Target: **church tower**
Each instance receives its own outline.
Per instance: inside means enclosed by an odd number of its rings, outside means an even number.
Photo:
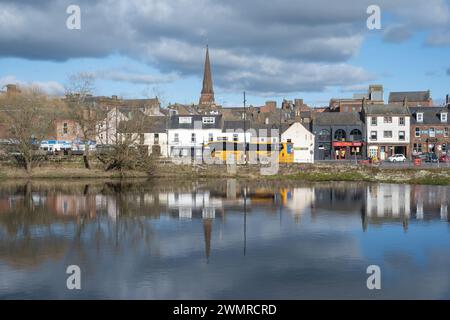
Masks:
[[[208,45],[206,48],[206,55],[204,67],[204,70],[203,85],[199,102],[199,105],[212,105],[215,103],[214,99],[214,95],[212,77]]]

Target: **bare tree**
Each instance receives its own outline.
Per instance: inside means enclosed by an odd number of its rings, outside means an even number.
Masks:
[[[91,167],[90,158],[89,141],[95,139],[97,133],[96,126],[98,122],[102,119],[104,113],[91,98],[94,91],[94,84],[95,80],[93,75],[89,73],[77,73],[69,76],[69,80],[66,86],[66,102],[68,106],[68,112],[70,117],[78,124],[84,143],[83,161],[84,161],[85,168],[90,169]]]
[[[152,156],[149,155],[148,146],[145,145],[145,129],[152,123],[152,117],[145,116],[142,112],[137,110],[132,112],[131,119],[121,121],[117,128],[117,137],[113,143],[109,145],[107,149],[103,150],[98,150],[98,158],[104,165],[105,171],[118,170],[123,176],[125,170],[142,170],[151,175],[153,173],[155,162]]]
[[[54,121],[57,115],[56,101],[50,99],[44,95],[38,87],[32,87],[30,88],[25,88],[12,94],[7,94],[1,97],[0,106],[0,116],[9,136],[8,141],[8,153],[13,155],[18,164],[22,167],[30,174],[35,166],[36,167],[43,158],[39,151],[40,142],[54,133]]]

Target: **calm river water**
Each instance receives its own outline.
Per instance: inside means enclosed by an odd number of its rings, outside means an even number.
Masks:
[[[0,298],[32,298],[219,299],[380,298],[417,298],[450,299],[450,248],[449,187],[354,183],[321,183],[245,182],[234,180],[185,182],[152,181],[128,182],[6,182],[0,183]],[[368,290],[366,283],[369,276],[366,272],[369,265],[379,265],[381,272],[381,290]],[[68,265],[78,265],[81,271],[81,290],[67,290]]]

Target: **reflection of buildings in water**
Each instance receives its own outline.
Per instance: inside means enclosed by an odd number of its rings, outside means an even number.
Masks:
[[[329,211],[334,211],[338,213],[351,214],[353,213],[360,214],[364,206],[365,194],[365,189],[358,183],[348,183],[344,184],[340,183],[328,183],[330,184],[317,186],[313,189],[315,194],[314,201],[314,205],[315,209],[321,209]]]
[[[449,188],[442,186],[433,186],[415,185],[376,184],[367,186],[366,216],[363,216],[363,225],[365,229],[370,222],[374,224],[392,221],[401,221],[406,230],[408,227],[408,220],[412,217],[418,220],[423,220],[440,219],[448,221],[448,196]]]
[[[216,215],[216,209],[223,209],[223,203],[221,199],[214,197],[212,197],[208,191],[196,191],[198,192],[187,193],[169,192],[162,197],[166,198],[162,201],[160,197],[160,203],[165,203],[169,211],[178,212],[178,217],[181,219],[191,219],[195,216],[200,216],[204,219],[214,219]]]
[[[416,219],[421,220],[440,219],[448,221],[449,220],[448,213],[449,196],[448,194],[450,190],[448,186],[433,186],[417,185],[412,187],[412,193],[411,191],[413,207],[415,208],[415,215]]]
[[[305,187],[303,188],[299,188],[283,189],[280,191],[283,205],[284,206],[291,211],[294,216],[297,223],[300,222],[301,216],[305,214],[309,208],[310,212],[312,207],[315,200],[315,192],[314,188],[310,187]]]
[[[117,198],[113,196],[97,194],[95,197],[95,206],[98,213],[99,214],[101,214],[106,213],[111,220],[116,221],[118,214]]]
[[[57,215],[66,216],[78,216],[82,215],[93,219],[96,215],[96,199],[95,195],[75,195],[55,194],[46,197],[46,205],[49,210]]]
[[[407,185],[383,184],[371,184],[367,186],[365,211],[362,215],[362,221],[363,229],[366,230],[369,224],[379,224],[385,222],[396,221],[402,223],[404,230],[408,230],[408,220],[411,214],[411,210],[410,206],[411,202],[411,186]]]
[[[369,217],[388,217],[397,218],[403,216],[409,217],[411,212],[410,203],[411,186],[407,185],[380,184],[378,185],[368,185],[366,195],[366,215]]]

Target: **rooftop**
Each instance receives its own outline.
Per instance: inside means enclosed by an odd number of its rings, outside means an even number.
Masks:
[[[368,115],[402,115],[406,116],[410,115],[408,107],[402,105],[390,104],[381,104],[379,105],[366,105],[364,106],[365,114]]]
[[[362,125],[362,121],[359,113],[355,112],[321,112],[323,113],[318,113],[315,117],[314,121],[315,125]]]
[[[428,101],[431,97],[430,91],[413,91],[409,92],[391,92],[389,96],[389,103],[394,102],[403,102],[406,97],[407,101],[414,102],[424,101]]]

